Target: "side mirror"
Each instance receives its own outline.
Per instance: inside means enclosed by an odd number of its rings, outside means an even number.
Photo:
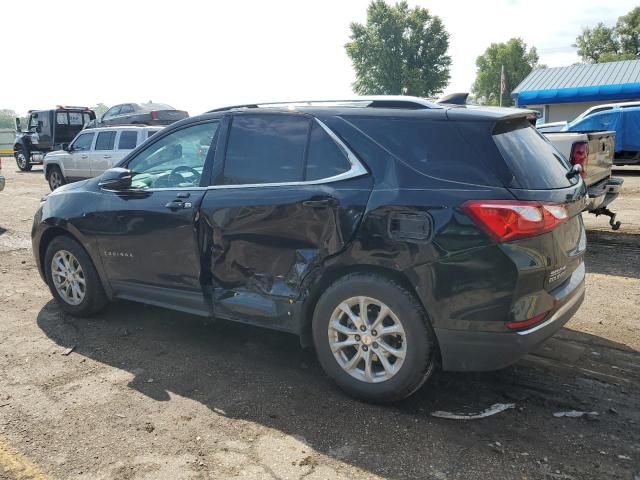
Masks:
[[[104,172],[100,178],[99,185],[101,188],[109,190],[125,190],[130,188],[132,183],[133,172],[128,169],[119,167],[115,167]]]
[[[22,133],[21,124],[20,119],[19,118],[15,118],[15,126],[16,132],[21,133]]]
[[[72,152],[73,150],[71,144],[63,144],[62,147],[62,149],[68,152]]]

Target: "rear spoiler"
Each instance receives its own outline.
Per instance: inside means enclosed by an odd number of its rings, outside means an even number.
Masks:
[[[440,104],[444,103],[446,104],[461,105],[466,105],[469,94],[468,92],[464,92],[460,93],[454,93],[446,95],[436,102]]]

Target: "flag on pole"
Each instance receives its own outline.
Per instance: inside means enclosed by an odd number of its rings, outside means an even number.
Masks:
[[[502,102],[503,96],[506,90],[506,82],[504,70],[504,65],[501,66],[500,88],[500,106],[502,106]]]

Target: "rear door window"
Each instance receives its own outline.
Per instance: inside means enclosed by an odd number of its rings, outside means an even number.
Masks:
[[[135,148],[137,143],[138,132],[130,130],[121,131],[120,136],[118,142],[118,150],[130,150]]]
[[[578,182],[577,178],[568,179],[566,174],[570,168],[568,161],[563,157],[553,145],[525,120],[510,120],[497,123],[493,133],[493,138],[502,156],[521,188],[530,189],[556,189],[569,187]]]
[[[114,148],[116,133],[116,131],[105,131],[103,132],[99,132],[97,137],[96,144],[94,150],[98,151],[109,150],[113,150]]]
[[[230,185],[280,183],[302,181],[304,177],[304,158],[310,124],[310,118],[300,115],[260,114],[237,115],[233,118],[228,141],[223,172],[223,184]]]

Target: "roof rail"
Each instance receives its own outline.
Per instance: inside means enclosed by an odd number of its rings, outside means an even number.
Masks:
[[[444,107],[434,102],[419,97],[396,95],[377,95],[375,96],[363,96],[350,99],[332,100],[309,100],[278,102],[255,103],[230,106],[214,109],[206,113],[211,113],[242,109],[267,108],[290,107],[327,106],[338,106],[376,108],[419,109],[440,109]]]

